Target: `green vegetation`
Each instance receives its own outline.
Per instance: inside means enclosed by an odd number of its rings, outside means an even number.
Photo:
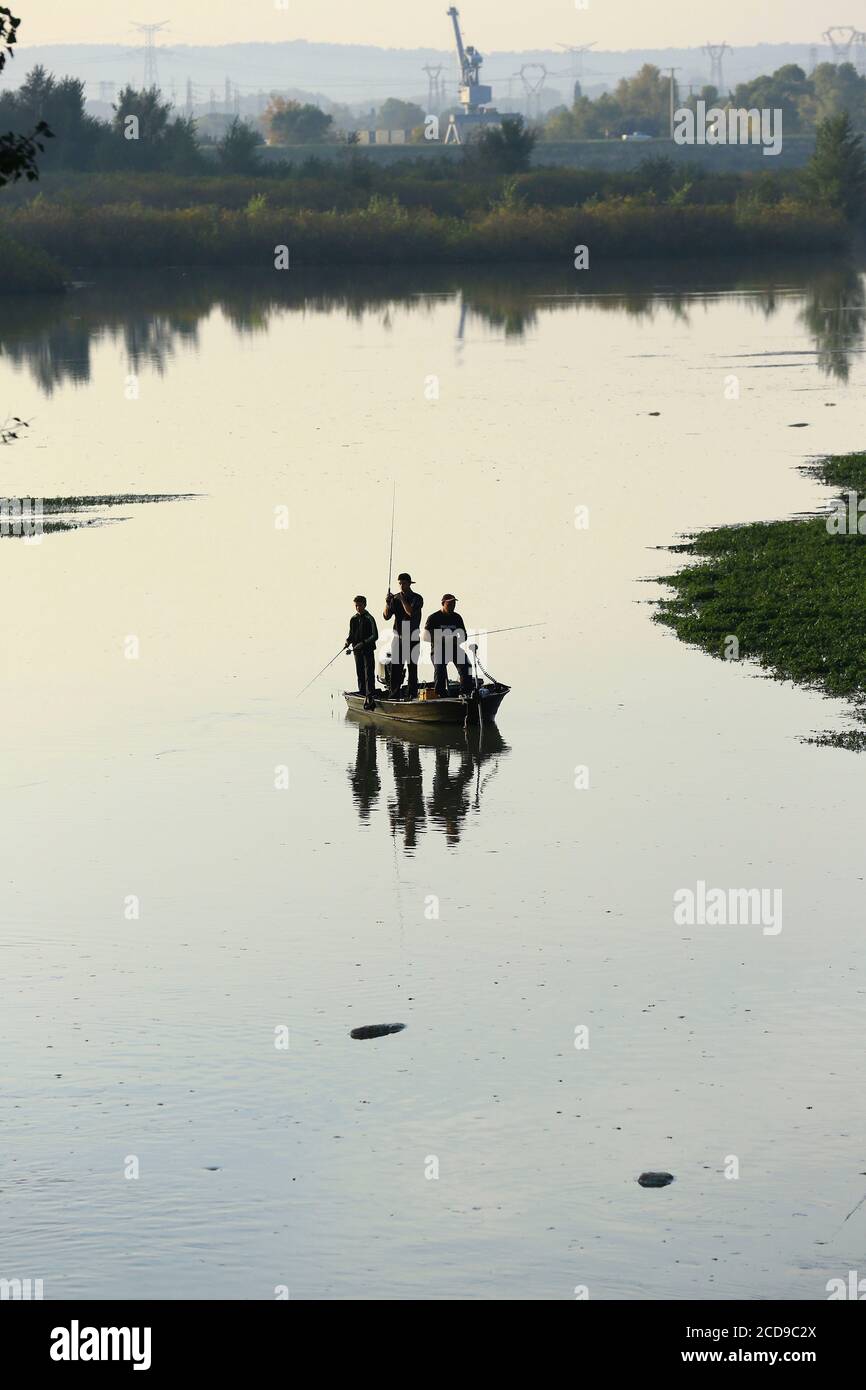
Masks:
[[[502,174],[513,174],[528,171],[533,150],[537,142],[537,134],[526,127],[521,118],[511,119],[503,118],[501,126],[483,130],[477,141],[469,147],[467,153],[471,164]]]
[[[264,119],[274,141],[311,142],[311,156],[302,166],[259,167],[260,132],[234,119],[208,159],[196,134],[195,122],[177,115],[156,89],[121,91],[110,124],[85,114],[83,84],[34,68],[18,91],[0,96],[0,116],[38,133],[43,115],[58,129],[40,164],[43,177],[38,194],[24,181],[6,191],[0,208],[0,234],[67,267],[272,267],[276,247],[288,246],[292,267],[367,264],[549,262],[569,265],[577,245],[589,246],[592,268],[621,259],[728,257],[838,250],[849,243],[848,225],[860,222],[866,207],[866,169],[861,147],[844,114],[829,116],[819,129],[817,152],[808,170],[723,174],[657,156],[628,171],[529,168],[537,136],[521,118],[507,119],[466,146],[461,159],[408,157],[388,167],[377,165],[349,144],[329,162],[312,153],[316,142],[333,138],[331,118],[316,107],[274,97]],[[655,69],[646,68],[614,93],[631,126],[641,109],[659,110],[668,88]],[[26,266],[16,288],[41,287],[60,273],[44,261]],[[389,98],[378,114],[384,122],[415,120],[421,109]],[[17,137],[15,180],[27,173],[28,137]]]
[[[58,291],[63,288],[64,278],[62,268],[40,249],[20,244],[0,231],[0,296],[22,293]],[[32,127],[31,134],[17,134],[13,132],[0,136],[0,188],[23,180],[33,183],[39,176],[36,160],[45,150],[44,141],[53,134],[40,111],[28,122]],[[5,6],[0,6],[0,72],[4,69],[8,58],[13,57],[20,20]],[[7,443],[18,436],[4,427],[2,443]]]
[[[258,166],[258,150],[264,141],[257,130],[235,117],[230,124],[224,136],[217,146],[219,165],[222,172],[228,174],[251,174]]]
[[[88,170],[122,168],[129,171],[167,170],[180,173],[206,170],[208,162],[199,145],[193,121],[176,115],[156,88],[139,91],[129,85],[120,92],[111,123],[95,119],[86,113],[84,83],[74,78],[57,79],[40,66],[34,67],[17,90],[0,94],[0,126],[31,127],[35,136],[49,132],[54,137],[40,161],[40,171],[67,170]]]
[[[162,101],[157,88],[141,90],[128,86],[120,91],[110,127],[94,121],[97,128],[97,152],[105,162],[122,161],[125,167],[137,170],[161,169],[182,171],[194,168],[201,162],[194,122],[190,119],[173,116],[170,105]]]
[[[244,177],[225,177],[226,167],[212,163],[199,173],[182,174],[128,168],[109,172],[48,171],[38,190],[23,184],[5,191],[0,208],[18,207],[41,193],[43,200],[82,207],[132,203],[175,209],[207,205],[228,209],[244,207],[254,195],[263,194],[271,207],[296,210],[341,211],[364,208],[372,196],[395,201],[410,211],[420,207],[438,215],[465,216],[483,212],[501,201],[506,179],[515,178],[515,190],[524,205],[542,208],[578,208],[588,203],[628,200],[654,205],[732,206],[740,202],[758,202],[768,205],[802,198],[799,171],[717,174],[700,167],[683,169],[664,157],[645,159],[634,171],[535,167],[521,173],[501,172],[482,147],[455,163],[445,157],[420,161],[409,157],[389,165],[377,165],[356,147],[344,150],[337,160],[322,160],[313,154],[298,167],[265,166]]]
[[[787,64],[772,73],[738,85],[730,96],[722,96],[715,87],[707,85],[698,93],[684,99],[675,83],[676,107],[696,107],[697,100],[722,109],[781,109],[784,131],[788,134],[814,130],[825,120],[847,112],[856,128],[866,129],[866,80],[851,63],[821,63],[809,77],[797,64]],[[542,132],[545,140],[618,138],[636,131],[652,136],[666,136],[669,131],[670,82],[668,75],[652,64],[645,64],[633,77],[620,80],[615,89],[592,100],[578,93],[571,108],[561,107],[551,113]]]
[[[864,154],[862,137],[855,135],[847,111],[838,115],[829,117],[820,124],[817,132],[815,153],[804,174],[804,187],[813,202],[841,209],[850,220],[858,218],[866,206],[866,158]]]
[[[442,263],[513,261],[571,263],[576,245],[589,245],[596,266],[615,259],[718,257],[791,253],[842,248],[848,240],[844,222],[836,212],[783,202],[771,207],[749,202],[728,207],[652,206],[636,200],[597,202],[578,209],[525,207],[512,197],[472,216],[438,216],[421,207],[411,212],[396,200],[373,195],[363,207],[342,211],[288,210],[270,206],[266,193],[258,193],[240,210],[209,205],[177,208],[145,207],[140,202],[86,207],[39,198],[0,215],[0,230],[72,266],[99,267],[220,266],[273,268],[275,246],[288,246],[293,267],[357,264]]]
[[[655,620],[672,628],[680,639],[720,658],[730,654],[730,638],[737,638],[740,658],[752,659],[778,679],[787,679],[820,689],[830,695],[851,697],[861,709],[866,698],[866,536],[855,527],[836,535],[823,515],[802,519],[723,527],[702,533],[675,549],[691,556],[697,563],[657,581],[673,589],[674,597],[660,601]],[[866,452],[825,458],[808,470],[827,485],[853,493],[866,504]],[[851,735],[823,736],[820,741],[858,748],[865,741],[861,730]]]
[[[31,182],[39,178],[36,157],[44,152],[44,140],[52,137],[52,132],[43,117],[43,112],[31,122],[32,131],[23,134],[10,131],[0,136],[0,188],[23,178]],[[17,42],[20,20],[12,14],[8,7],[0,5],[0,73],[4,69],[8,58],[14,57],[14,47]]]
[[[545,140],[598,139],[622,136],[636,131],[651,136],[661,136],[670,133],[670,80],[653,64],[645,64],[634,77],[620,80],[612,93],[602,93],[595,101],[578,93],[571,110],[564,107],[552,112],[545,126],[543,134]]]
[[[59,262],[39,248],[21,243],[0,233],[0,296],[25,293],[59,292],[64,288],[65,274]]]
[[[333,117],[324,113],[316,105],[302,103],[276,96],[270,102],[263,119],[270,141],[278,145],[295,145],[321,142],[331,137]]]
[[[394,98],[388,98],[382,103],[371,124],[374,129],[401,129],[411,131],[423,125],[427,113],[415,103]]]

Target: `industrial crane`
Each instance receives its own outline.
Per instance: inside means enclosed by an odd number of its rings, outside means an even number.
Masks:
[[[461,72],[461,85],[459,91],[459,99],[465,113],[474,113],[492,101],[492,88],[480,82],[480,71],[484,57],[472,46],[465,47],[460,28],[458,8],[452,6],[447,12],[453,23]]]

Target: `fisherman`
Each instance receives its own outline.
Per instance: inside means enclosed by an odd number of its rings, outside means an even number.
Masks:
[[[355,614],[350,620],[349,631],[345,644],[347,655],[350,650],[354,653],[358,685],[358,694],[365,696],[364,710],[374,709],[375,683],[375,669],[374,652],[375,644],[378,639],[378,629],[374,618],[367,610],[366,596],[358,595],[354,598]]]
[[[423,608],[423,597],[411,589],[412,581],[411,576],[405,572],[398,575],[399,591],[396,595],[388,589],[383,616],[387,619],[394,617],[394,630],[389,671],[390,694],[394,698],[398,698],[403,683],[404,665],[408,666],[407,699],[416,699],[418,692],[417,646],[420,639],[420,625]]]
[[[468,655],[461,644],[467,640],[466,628],[462,618],[455,610],[457,600],[453,594],[445,593],[442,598],[440,610],[430,615],[425,623],[424,638],[431,643],[435,691],[438,696],[448,696],[448,664],[453,663],[457,670],[461,693],[467,695],[474,691],[475,683],[468,670]]]

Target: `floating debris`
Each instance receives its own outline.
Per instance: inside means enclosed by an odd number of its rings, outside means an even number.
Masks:
[[[359,1027],[352,1030],[350,1036],[355,1039],[367,1039],[376,1038],[401,1031],[407,1026],[403,1023],[387,1023],[389,1024],[370,1025]]]
[[[667,1186],[675,1180],[673,1175],[667,1172],[661,1172],[649,1171],[641,1174],[637,1180],[642,1187],[658,1188]]]

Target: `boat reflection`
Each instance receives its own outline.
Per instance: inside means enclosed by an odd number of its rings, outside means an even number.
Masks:
[[[510,749],[496,726],[474,727],[451,726],[407,727],[405,723],[385,728],[349,710],[345,722],[356,725],[358,737],[355,762],[348,772],[354,803],[361,823],[369,823],[382,791],[382,773],[390,767],[391,783],[385,803],[391,833],[408,854],[414,852],[424,831],[441,832],[450,846],[458,845],[468,814],[479,813],[484,790]]]

